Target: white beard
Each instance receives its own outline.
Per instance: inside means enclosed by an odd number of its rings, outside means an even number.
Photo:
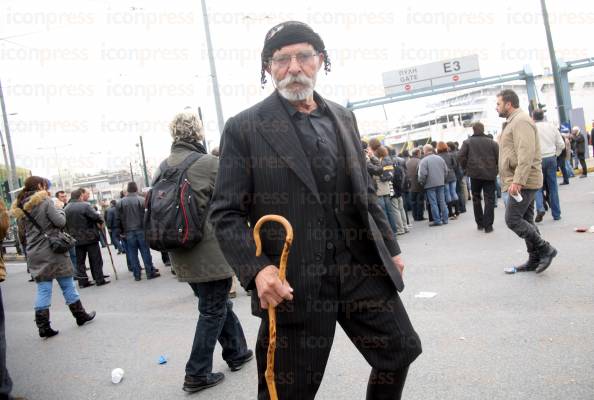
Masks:
[[[313,95],[313,93],[316,81],[316,75],[311,79],[302,74],[298,75],[294,75],[288,74],[283,80],[277,81],[273,76],[273,80],[281,96],[287,100],[292,102],[305,100]],[[295,90],[287,87],[294,83],[302,84],[303,88]]]

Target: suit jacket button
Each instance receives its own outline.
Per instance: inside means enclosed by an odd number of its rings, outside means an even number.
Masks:
[[[322,259],[322,257],[320,253],[317,253],[315,256],[315,260],[317,261],[321,261]]]
[[[329,241],[328,243],[327,241],[326,248],[329,250],[333,249],[334,245],[333,243]]]

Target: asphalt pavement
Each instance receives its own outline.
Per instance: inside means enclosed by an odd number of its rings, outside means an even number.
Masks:
[[[524,243],[505,227],[503,202],[499,199],[493,233],[487,234],[476,229],[470,202],[467,213],[443,227],[429,228],[426,223],[415,223],[411,233],[399,237],[406,265],[403,301],[423,344],[423,353],[411,367],[403,399],[472,400],[485,399],[594,400],[594,233],[576,233],[573,228],[594,226],[594,176],[586,179],[573,178],[570,185],[560,187],[562,220],[553,222],[549,212],[539,226],[544,237],[560,251],[551,267],[544,274],[525,273],[507,276],[502,269],[525,260]],[[32,400],[129,399],[256,399],[256,369],[254,360],[239,372],[231,372],[220,356],[220,347],[215,350],[214,370],[224,372],[227,378],[221,385],[191,396],[182,391],[185,364],[191,347],[197,316],[197,300],[187,284],[179,283],[162,263],[158,252],[152,256],[162,275],[158,280],[136,282],[126,268],[124,255],[113,255],[120,279],[106,286],[81,289],[81,299],[87,310],[97,310],[96,320],[87,326],[77,327],[55,283],[51,311],[52,326],[61,333],[47,341],[38,337],[33,310],[35,283],[29,283],[24,263],[8,263],[8,280],[2,284],[6,314],[7,364],[14,381],[13,394]],[[339,327],[318,399],[363,399],[370,368]],[[259,320],[250,314],[249,296],[240,288],[233,306],[242,323],[250,347],[255,343]],[[120,384],[111,384],[111,370],[118,367],[126,371]],[[108,254],[104,251],[105,271],[113,275]],[[419,292],[437,293],[433,298],[419,298]],[[160,366],[158,359],[163,354],[168,362]]]

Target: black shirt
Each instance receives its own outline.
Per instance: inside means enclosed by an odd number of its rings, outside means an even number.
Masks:
[[[324,193],[327,189],[334,190],[334,187],[327,187],[330,183],[335,182],[336,177],[338,150],[337,139],[333,123],[326,107],[322,101],[316,101],[318,107],[309,114],[303,113],[299,111],[285,99],[281,97],[281,100],[284,104],[298,131],[298,136],[304,151],[311,164],[312,171],[314,175],[321,174],[321,176],[315,176],[319,191]]]

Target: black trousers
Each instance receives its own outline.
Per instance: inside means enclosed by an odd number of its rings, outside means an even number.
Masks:
[[[494,214],[495,196],[496,184],[494,180],[487,180],[471,178],[471,190],[473,202],[473,207],[476,225],[483,227],[492,227],[494,220]],[[484,211],[482,205],[482,196],[484,196]]]
[[[579,162],[582,168],[582,174],[585,176],[587,176],[587,165],[583,154],[578,154],[578,156]]]
[[[307,316],[303,322],[287,325],[277,325],[277,347],[275,357],[275,380],[279,398],[286,400],[313,400],[322,380],[338,322],[356,347],[372,367],[367,393],[367,399],[400,399],[408,367],[421,352],[421,342],[413,328],[397,292],[382,266],[367,266],[349,262],[339,265],[328,265],[328,271],[322,278],[319,296],[307,302]],[[264,373],[266,368],[269,331],[268,318],[264,317],[260,326],[256,350],[258,373],[258,400],[269,399]],[[303,294],[293,293],[297,297]]]
[[[103,262],[100,248],[98,242],[96,242],[91,244],[76,246],[77,274],[79,284],[84,285],[88,284],[88,277],[86,273],[86,267],[85,263],[88,254],[92,278],[98,283],[104,282],[103,273]]]
[[[506,208],[505,220],[508,227],[521,238],[525,240],[528,253],[533,253],[546,244],[539,231],[534,221],[534,203],[536,190],[526,189],[521,189],[522,202],[518,202],[510,196]]]
[[[424,213],[424,209],[425,197],[423,191],[419,192],[410,192],[411,203],[412,209],[413,218],[415,221],[419,221],[423,219]]]

